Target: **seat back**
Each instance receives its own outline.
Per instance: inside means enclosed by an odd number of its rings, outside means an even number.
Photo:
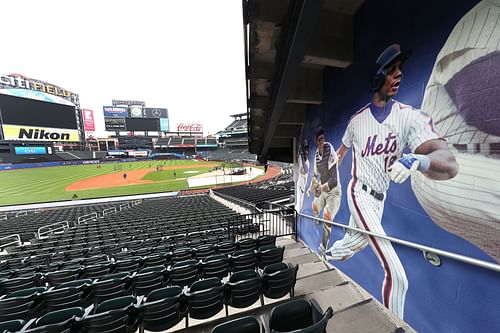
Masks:
[[[269,325],[271,332],[276,333],[292,332],[297,333],[324,333],[329,320],[333,314],[332,308],[330,307],[324,312],[319,320],[315,321],[316,314],[321,310],[317,306],[313,306],[314,300],[311,301],[301,299],[297,300],[293,300],[284,304],[277,306],[271,310]]]
[[[301,299],[296,299],[283,304],[278,305],[271,310],[269,321],[269,325],[270,329],[276,332],[286,332],[293,331],[307,327],[314,324],[313,317],[313,313],[311,305],[307,300]]]
[[[72,307],[84,307],[89,306],[91,302],[90,289],[83,287],[73,287],[61,288],[49,290],[41,294],[41,298],[43,303],[43,306],[46,311],[53,311],[60,310]]]
[[[206,278],[217,277],[221,279],[225,277],[229,274],[229,259],[224,255],[214,255],[208,257],[201,263],[202,267],[203,276],[206,280]]]
[[[126,308],[107,311],[85,316],[81,321],[81,331],[89,333],[100,333],[104,332],[111,333],[132,333],[137,331],[139,324],[139,317],[137,309],[134,306]]]
[[[198,280],[198,262],[195,260],[186,260],[177,263],[173,265],[170,269],[169,274],[170,282],[169,280],[170,285],[177,285],[182,287],[187,286],[191,286],[191,284]]]
[[[58,286],[59,284],[72,281],[77,280],[80,274],[81,270],[80,268],[76,268],[74,269],[70,269],[46,273],[44,277],[47,282],[52,286]]]
[[[251,316],[247,316],[226,322],[218,325],[212,329],[210,333],[226,333],[230,332],[247,333],[261,333],[261,325],[255,317]]]
[[[18,278],[6,279],[0,281],[0,295],[10,294],[10,293],[21,290],[35,287],[39,287],[43,285],[39,274],[35,274],[28,277],[22,277]]]
[[[166,268],[162,271],[151,271],[143,273],[139,273],[134,276],[134,293],[137,295],[145,295],[152,291],[163,287],[166,282],[165,279]]]
[[[226,286],[226,304],[233,307],[240,308],[245,308],[255,303],[259,298],[261,294],[262,285],[260,276],[253,270],[245,270],[234,273],[230,278]]]
[[[257,238],[257,248],[260,248],[264,246],[268,246],[270,245],[275,246],[276,244],[276,236],[272,235],[262,235]]]
[[[283,260],[284,251],[284,247],[276,247],[272,245],[268,245],[260,248],[257,252],[257,264],[259,268],[264,269],[266,266],[277,263],[281,263]]]
[[[265,267],[263,273],[262,277],[263,291],[264,296],[274,299],[280,298],[284,296],[289,292],[292,298],[294,294],[294,290],[298,268],[298,266],[293,266],[282,263],[278,263],[276,264],[272,264]]]
[[[211,317],[223,309],[224,300],[223,290],[223,286],[219,278],[212,278],[195,282],[191,287],[187,295],[189,314],[191,318],[200,319],[206,319]]]
[[[251,238],[245,238],[243,239],[242,239],[237,242],[239,251],[240,250],[256,250],[257,246],[257,242],[255,239]]]
[[[4,333],[5,332],[15,332],[19,331],[23,328],[26,323],[24,320],[17,319],[19,320],[12,320],[8,321],[0,322],[0,332]]]
[[[166,330],[174,326],[182,320],[186,315],[186,301],[181,288],[175,286],[173,287],[162,288],[152,292],[146,296],[143,303],[139,307],[141,315],[141,319],[142,330],[145,330],[157,332]]]
[[[220,254],[230,255],[236,251],[236,245],[233,241],[229,240],[228,240],[218,243],[217,246],[217,252]]]
[[[249,250],[239,250],[233,253],[230,258],[231,267],[233,272],[236,272],[249,269],[255,269],[256,265],[256,254],[253,250],[247,249]]]

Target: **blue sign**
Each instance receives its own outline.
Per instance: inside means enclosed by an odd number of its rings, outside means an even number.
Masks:
[[[46,149],[47,148],[38,146],[36,147],[15,147],[15,154],[20,155],[33,155],[38,154],[38,155],[42,154],[46,154]]]
[[[160,130],[164,132],[168,132],[169,130],[169,125],[168,118],[160,118]]]
[[[128,108],[123,106],[103,106],[103,113],[104,117],[123,118],[129,117],[128,116]]]

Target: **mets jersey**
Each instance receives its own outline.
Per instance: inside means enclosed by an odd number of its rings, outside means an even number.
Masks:
[[[404,149],[408,148],[413,152],[423,143],[432,139],[442,138],[434,128],[431,117],[412,107],[390,99],[386,107],[388,112],[381,118],[377,118],[371,108],[376,109],[370,103],[352,116],[342,139],[342,143],[348,148],[352,147],[353,161],[351,175],[378,192],[384,192],[388,189],[390,180],[388,169],[402,154]]]
[[[323,184],[328,183],[330,190],[334,188],[337,184],[338,176],[338,168],[333,168],[338,161],[338,157],[333,147],[329,142],[325,142],[323,148],[323,153],[324,154],[320,155],[318,150],[316,150],[315,157],[315,163],[314,172],[315,176],[319,174],[320,178],[320,183]]]

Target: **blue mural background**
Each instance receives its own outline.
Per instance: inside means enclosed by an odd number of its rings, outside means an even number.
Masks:
[[[405,63],[403,80],[396,99],[417,108],[421,106],[425,88],[438,53],[455,25],[478,1],[423,1],[415,2],[385,0],[366,2],[355,17],[354,54],[353,65],[346,69],[326,69],[324,79],[324,96],[322,105],[310,107],[307,121],[297,142],[307,139],[310,144],[309,161],[313,162],[315,153],[314,132],[319,125],[325,128],[325,140],[332,143],[335,148],[340,146],[342,136],[351,115],[371,100],[369,88],[375,61],[379,53],[388,45],[398,43],[405,49],[413,50],[411,58]],[[433,266],[424,258],[421,252],[395,244],[395,249],[406,271],[409,281],[404,320],[419,332],[455,332],[500,331],[500,317],[498,312],[500,295],[500,274],[444,258],[440,267]],[[387,235],[484,260],[495,261],[476,246],[436,225],[419,204],[408,181],[398,185],[392,183],[387,195],[382,223]],[[384,273],[377,258],[369,246],[345,262],[331,262],[351,277],[380,301]],[[322,226],[305,217],[299,217],[299,237],[316,252],[321,241]],[[343,193],[341,207],[335,218],[337,222],[348,224],[350,215],[345,194],[351,175],[351,155],[349,152],[339,169]],[[312,215],[311,205],[313,198],[305,196],[302,210],[303,214]],[[343,231],[333,227],[329,245],[343,237]],[[306,186],[308,188],[312,173],[310,169]]]

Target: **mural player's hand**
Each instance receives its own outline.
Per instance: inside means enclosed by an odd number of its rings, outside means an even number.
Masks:
[[[392,180],[397,183],[402,183],[412,174],[418,169],[420,161],[414,155],[410,154],[405,154],[399,159],[389,168],[388,173],[391,179]]]

